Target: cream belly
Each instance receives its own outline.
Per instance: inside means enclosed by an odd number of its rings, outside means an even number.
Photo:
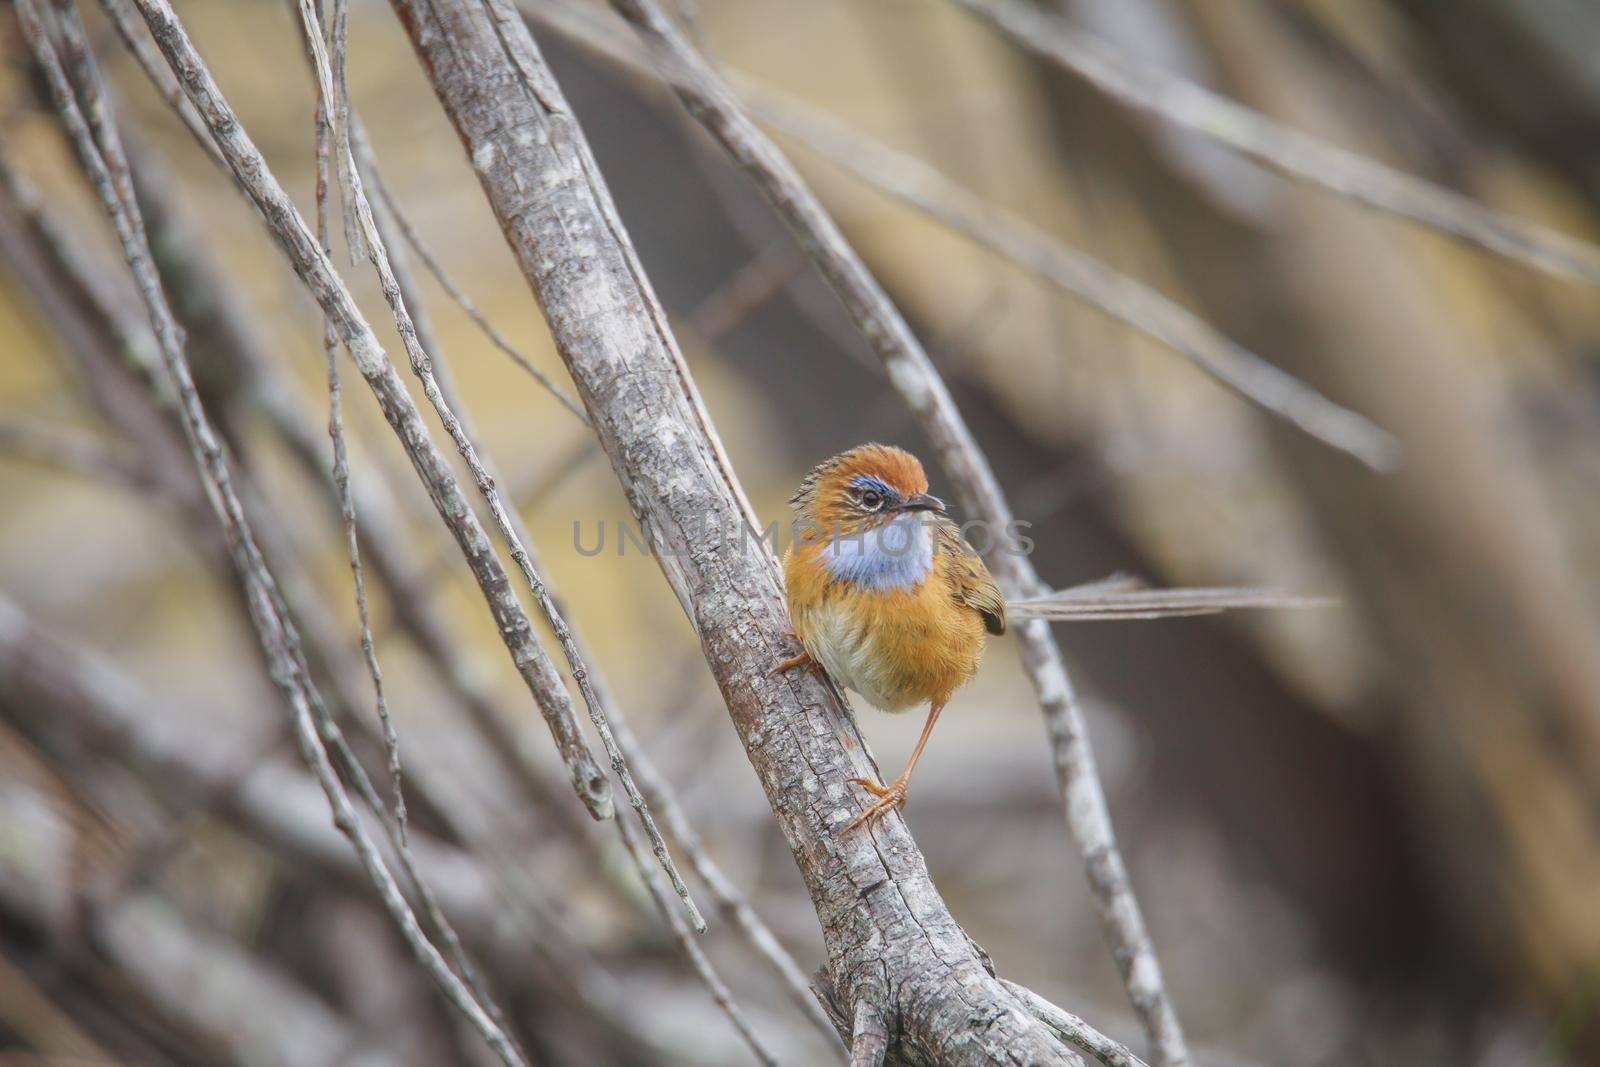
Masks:
[[[892,712],[904,711],[918,703],[913,699],[908,699],[902,686],[896,686],[882,656],[877,654],[877,636],[869,626],[854,618],[840,606],[825,603],[805,612],[806,618],[799,628],[807,651],[839,683],[863,696],[869,703],[882,710]]]

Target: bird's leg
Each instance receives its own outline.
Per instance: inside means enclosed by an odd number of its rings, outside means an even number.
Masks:
[[[820,665],[808,652],[803,649],[800,653],[779,663],[767,673],[767,677],[773,677],[797,666],[803,666],[808,675],[820,669]],[[790,639],[799,640],[798,634],[790,630],[786,635]]]
[[[934,704],[907,766],[900,776],[889,786],[885,787],[865,778],[850,778],[850,782],[861,786],[876,798],[868,807],[855,817],[844,831],[848,832],[864,824],[871,824],[890,810],[903,807],[906,800],[908,780],[920,757],[944,704]]]

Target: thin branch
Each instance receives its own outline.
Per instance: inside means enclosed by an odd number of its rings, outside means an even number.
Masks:
[[[1016,983],[1002,979],[1002,983],[1024,1004],[1031,1013],[1065,1040],[1082,1049],[1106,1067],[1145,1067],[1147,1066],[1124,1045],[1096,1030],[1080,1018],[1060,1008],[1031,990]]]
[[[501,531],[534,591],[559,642],[608,755],[650,843],[652,854],[665,872],[697,931],[705,932],[705,922],[668,851],[645,797],[636,785],[625,753],[616,743],[609,719],[613,705],[588,666],[588,656],[565,619],[565,610],[553,588],[543,580],[535,546],[517,510],[500,508],[495,517],[505,520]],[[454,414],[462,442],[479,438],[468,420],[465,407],[454,394],[437,342],[431,337],[422,315],[418,289],[391,231],[398,222],[382,203],[375,205],[371,243],[383,268],[389,271],[397,292],[397,306],[418,310],[410,319],[418,351],[425,353],[437,384],[440,403]],[[364,175],[378,175],[377,161],[358,119],[352,115],[356,196],[364,196]],[[480,476],[480,484],[497,485],[501,482],[486,453],[476,452],[466,458]]]
[[[351,476],[342,417],[342,394],[337,355],[337,335],[330,317],[323,315],[323,347],[327,370],[328,412],[327,431],[332,445],[332,475],[345,541],[347,559],[352,575],[361,650],[373,688],[374,701],[386,754],[391,790],[391,811],[401,843],[409,842],[409,830],[398,736],[389,711],[371,627],[369,605],[359,543],[356,506],[351,489]],[[314,119],[317,237],[324,254],[330,254],[328,207],[330,119],[330,101],[319,97]],[[342,76],[345,39],[342,30],[335,36],[336,71]],[[344,0],[335,0],[336,25],[343,23],[345,15]],[[312,27],[302,26],[302,33],[322,31],[320,24]],[[340,98],[340,121],[348,121],[348,115]]]
[[[1419,222],[1452,237],[1558,276],[1600,285],[1600,249],[1592,244],[1503,214],[1434,183],[1401,172],[1359,154],[1319,140],[1194,83],[1133,62],[1102,41],[1038,7],[1019,0],[955,0],[1002,32],[1016,45],[1072,71],[1121,103],[1201,134],[1286,177],[1350,199],[1365,206]]]
[[[401,235],[439,285],[493,345],[509,358],[587,427],[589,420],[581,405],[539,368],[509,340],[477,306],[446,270],[421,237],[396,198],[392,196],[379,175],[374,171],[373,182],[374,204],[389,211]]]
[[[562,649],[572,675],[617,776],[647,834],[658,863],[665,870],[697,930],[704,932],[706,924],[673,862],[646,803],[611,732],[605,708],[596,695],[585,660],[534,562],[518,522],[514,523],[474,440],[439,387],[430,355],[422,345],[395,273],[389,250],[375,220],[347,134],[339,145],[365,251],[372,259],[414,373],[422,384],[423,392],[466,463],[500,533]],[[325,101],[335,96],[328,56],[316,28],[310,0],[298,0],[305,21],[320,92]],[[572,714],[566,689],[556,686],[548,697],[567,704],[567,714]],[[547,660],[541,669],[554,673],[541,645],[532,644],[538,656]]]
[[[619,747],[628,755],[643,794],[657,811],[695,873],[710,892],[714,902],[756,952],[774,969],[803,1013],[831,1043],[840,1040],[837,1031],[814,997],[803,971],[732,880],[721,870],[688,820],[673,791],[623,717],[614,717],[612,724]]]
[[[160,481],[150,470],[143,458],[96,435],[70,430],[32,418],[0,418],[0,452],[16,458],[43,464],[136,491],[149,491]]]
[[[743,169],[799,240],[884,364],[889,377],[936,448],[941,466],[954,482],[968,512],[1001,533],[987,559],[1009,597],[1028,596],[1042,587],[1027,555],[1013,545],[1013,515],[995,475],[928,356],[887,295],[788,159],[748,118],[718,76],[652,0],[613,0],[613,6],[637,29],[672,74],[675,89],[691,113]],[[1156,1067],[1176,1067],[1189,1061],[1187,1047],[1119,851],[1083,715],[1048,623],[1030,620],[1014,628],[1052,740],[1069,825],[1082,855],[1097,912],[1130,999],[1151,1041]]]
[[[727,986],[672,903],[672,895],[659,877],[659,871],[649,864],[644,843],[639,840],[632,825],[619,818],[617,825],[626,849],[634,859],[653,901],[667,923],[675,941],[715,1003],[723,1012],[757,1059],[765,1067],[778,1067],[778,1060],[755,1032]]]
[[[196,391],[179,330],[156,273],[113,123],[107,121],[92,58],[80,39],[68,39],[85,98],[82,112],[33,0],[17,0],[16,9],[23,34],[45,78],[61,120],[96,193],[113,224],[157,336],[164,365],[176,392],[184,431],[210,504],[226,534],[227,547],[247,592],[252,618],[265,651],[274,665],[273,679],[290,705],[301,753],[325,793],[336,824],[358,853],[372,883],[423,968],[509,1067],[523,1067],[524,1061],[427,939],[352,805],[323,747],[322,734],[336,730],[331,721],[317,722],[311,683],[298,665],[297,639],[281,614],[274,582],[261,556],[233,485],[228,463]],[[62,0],[62,11],[70,18],[77,17],[70,0]]]
[[[589,750],[552,664],[533,636],[531,624],[512,591],[509,579],[451,470],[429,436],[419,412],[372,329],[293,204],[232,111],[166,0],[134,0],[156,43],[204,119],[234,174],[243,184],[296,271],[334,322],[341,338],[427,489],[433,504],[460,547],[495,619],[500,636],[550,729],[576,792],[597,819],[611,816],[610,785]],[[102,0],[112,6],[125,0]]]
[[[866,183],[913,206],[944,225],[1170,347],[1234,393],[1327,444],[1348,453],[1378,471],[1392,468],[1400,453],[1397,439],[1366,417],[1340,405],[1220,332],[1197,314],[1154,289],[1045,233],[1023,218],[987,203],[919,160],[859,134],[813,108],[769,90],[754,90],[746,78],[739,86],[761,119]]]
[[[1375,469],[1388,469],[1397,459],[1398,445],[1393,437],[1364,416],[1339,405],[1225,335],[1196,314],[1138,280],[1040,230],[1024,218],[988,203],[921,161],[853,129],[796,98],[748,76],[731,71],[727,75],[757,117],[860,180],[915,207],[940,223],[1178,352],[1231,391],[1333,447],[1349,453]],[[629,69],[674,82],[693,80],[675,65],[655,66],[574,8],[547,1],[528,8],[531,16]]]

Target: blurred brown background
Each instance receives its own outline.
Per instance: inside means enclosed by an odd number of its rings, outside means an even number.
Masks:
[[[1265,417],[1164,348],[806,153],[792,151],[933,353],[1037,544],[1035,564],[1058,587],[1124,569],[1169,584],[1261,584],[1335,593],[1338,609],[1208,620],[1073,626],[1060,634],[1092,713],[1113,813],[1176,1005],[1206,1064],[1600,1064],[1600,303],[1594,291],[1298,185],[1117,103],[937,0],[697,0],[680,8],[717,61],[808,101],[1188,306],[1227,334],[1398,435],[1403,460],[1381,475]],[[172,774],[151,771],[126,736],[102,738],[0,671],[0,1045],[8,1062],[438,1063],[481,1055],[417,975],[368,892],[221,805],[172,824]],[[1147,64],[1185,75],[1308,132],[1568,234],[1600,240],[1600,9],[1574,0],[1061,0],[1052,6]],[[869,438],[928,452],[848,322],[756,197],[657,87],[535,26],[594,149],[747,491],[771,520],[810,463]],[[678,607],[648,557],[614,550],[628,508],[586,431],[428,284],[440,352],[600,667],[716,858],[808,970],[821,961],[815,918]],[[9,436],[0,452],[0,591],[32,623],[109,660],[138,701],[135,725],[217,773],[250,766],[251,787],[288,796],[306,782],[287,747],[261,749],[282,717],[235,595],[192,522],[168,500],[29,456]],[[607,1014],[541,973],[563,965],[539,956],[490,964],[541,1062],[740,1063],[749,1056],[682,963],[612,835],[520,800],[376,589],[378,648],[410,773],[482,825],[514,828],[511,863],[530,872],[564,943],[617,998],[640,1033],[612,1043]],[[955,914],[1005,973],[1126,1039],[1136,1036],[1067,838],[1038,712],[1004,639],[933,737],[908,819]],[[351,7],[350,83],[391,191],[463,289],[539,368],[562,378],[539,314],[388,5]],[[151,172],[312,426],[326,418],[319,317],[242,199],[209,165],[94,11],[85,13]],[[261,0],[192,0],[179,9],[253,138],[310,214],[313,96],[290,6]],[[357,656],[342,536],[230,354],[194,325],[191,350],[208,401],[304,582]],[[358,477],[388,480],[409,556],[437,587],[474,671],[559,779],[542,726],[388,430],[352,373],[345,408]],[[0,276],[0,421],[90,434],[137,463],[141,450],[93,404],[80,362],[11,263]],[[85,250],[123,315],[139,316],[107,229],[35,88],[6,11],[5,152]],[[704,943],[765,1036],[794,1064],[833,1056],[739,943],[715,922]],[[164,832],[170,837],[109,917],[85,924],[83,905]],[[921,722],[861,711],[884,765],[899,765]],[[376,322],[386,321],[369,268],[337,260]],[[598,557],[575,551],[574,523],[613,535]],[[276,998],[221,987],[244,972],[270,979]],[[327,823],[311,792],[305,825]]]

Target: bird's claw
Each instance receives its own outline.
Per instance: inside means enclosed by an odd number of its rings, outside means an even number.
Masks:
[[[806,650],[779,663],[767,673],[767,677],[773,677],[785,672],[792,668],[799,666],[803,667],[808,674],[815,672],[819,665]]]
[[[892,810],[903,809],[907,795],[906,783],[902,780],[898,780],[886,787],[878,784],[869,779],[857,777],[849,779],[850,783],[859,785],[876,798],[871,804],[854,818],[846,827],[845,832],[851,831],[862,825],[874,822]]]

